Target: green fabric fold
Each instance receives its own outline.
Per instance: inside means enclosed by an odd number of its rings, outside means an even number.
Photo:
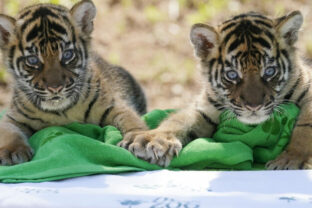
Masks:
[[[154,170],[158,170],[162,168],[139,159],[126,150],[115,145],[123,139],[120,133],[114,126],[107,126],[103,128],[90,124],[73,123],[62,127],[56,126],[43,129],[34,134],[29,141],[35,152],[34,158],[30,162],[8,167],[4,166],[0,166],[0,181],[6,183],[29,182],[38,182],[56,180],[81,176],[104,173],[120,173],[133,171]],[[178,157],[173,159],[168,169],[175,170],[197,170],[218,169],[241,170],[263,169],[263,164],[269,160],[274,159],[283,149],[287,144],[291,135],[292,128],[299,113],[299,109],[293,104],[279,106],[282,113],[274,112],[270,120],[258,125],[247,125],[240,122],[228,112],[222,113],[220,117],[220,123],[214,135],[210,138],[198,138],[191,142],[183,148]],[[155,110],[142,117],[150,128],[156,128],[162,120],[166,118],[168,114],[174,112],[174,110]]]

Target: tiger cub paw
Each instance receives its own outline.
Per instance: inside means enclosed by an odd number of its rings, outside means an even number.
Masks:
[[[297,153],[293,153],[286,151],[283,152],[283,153],[274,160],[270,161],[266,164],[266,168],[270,170],[288,170],[307,169],[312,169],[312,157],[308,157]]]
[[[28,161],[32,158],[33,152],[32,148],[27,144],[25,144],[23,140],[18,138],[19,139],[13,139],[9,142],[5,142],[7,143],[3,145],[1,145],[2,142],[0,141],[0,165],[1,165],[5,166],[18,164],[23,163]]]
[[[143,159],[153,164],[156,164],[160,166],[167,167],[170,163],[172,159],[175,155],[177,156],[182,148],[182,145],[179,139],[176,138],[173,133],[164,132],[152,130],[152,131],[131,132],[126,134],[124,138],[118,145],[128,150],[134,154],[137,158]]]

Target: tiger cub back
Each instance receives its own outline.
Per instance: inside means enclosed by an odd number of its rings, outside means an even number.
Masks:
[[[138,116],[146,112],[146,101],[142,89],[135,79],[123,68],[109,64],[91,49],[91,34],[93,30],[93,22],[97,10],[91,0],[83,0],[73,6],[70,10],[60,5],[44,4],[38,4],[27,7],[21,11],[16,19],[5,15],[0,15],[0,44],[3,54],[3,59],[14,79],[14,92],[11,105],[0,124],[0,164],[5,165],[15,164],[27,161],[31,158],[32,151],[26,140],[36,131],[50,125],[63,125],[72,122],[93,123],[101,126],[108,125],[114,125],[124,134],[134,131],[147,129],[144,123]]]

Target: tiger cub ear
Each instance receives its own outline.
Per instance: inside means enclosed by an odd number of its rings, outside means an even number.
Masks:
[[[71,9],[70,12],[75,21],[77,25],[81,30],[84,33],[88,35],[90,35],[93,30],[93,21],[96,15],[96,8],[94,4],[91,0],[83,0],[74,5]]]
[[[276,24],[277,30],[282,38],[283,38],[288,45],[292,45],[296,42],[298,38],[298,34],[299,30],[302,25],[303,21],[303,17],[300,11],[294,11],[287,15],[276,19]]]
[[[16,20],[15,19],[11,17],[6,15],[0,14],[0,47],[2,48],[6,46],[8,44],[10,39],[14,32],[15,24]]]
[[[190,34],[190,39],[195,51],[195,53],[198,57],[203,59],[207,57],[210,52],[217,46],[218,42],[218,34],[216,30],[212,27],[208,25],[199,23],[192,26]]]

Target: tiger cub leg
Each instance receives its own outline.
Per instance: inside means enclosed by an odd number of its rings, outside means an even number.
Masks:
[[[16,125],[12,123],[6,121],[2,121],[0,124],[0,133],[1,131],[0,140],[0,165],[12,165],[21,163],[29,161],[32,157],[33,152],[31,148],[27,142],[27,137],[25,133],[24,134],[21,128],[20,128]]]
[[[120,146],[127,149],[139,158],[143,159],[151,163],[156,164],[167,167],[174,156],[179,154],[180,150],[182,149],[182,145],[186,145],[190,140],[191,134],[193,137],[206,136],[210,136],[214,129],[214,126],[211,121],[206,114],[197,110],[193,109],[185,109],[174,114],[170,115],[168,119],[162,122],[158,128],[153,130],[147,131],[143,131],[135,132],[126,135],[123,141],[119,143],[119,147]]]
[[[281,170],[282,169],[312,169],[312,103],[309,103],[301,108],[301,112],[292,134],[290,142],[288,146],[284,152],[274,160],[270,161],[266,164],[267,169]]]
[[[128,133],[133,132],[147,130],[148,128],[144,122],[136,112],[130,107],[125,104],[120,104],[112,106],[109,108],[105,110],[107,111],[103,113],[107,115],[105,115],[105,119],[102,124],[100,121],[101,125],[112,125],[118,128],[121,132],[124,135]]]

